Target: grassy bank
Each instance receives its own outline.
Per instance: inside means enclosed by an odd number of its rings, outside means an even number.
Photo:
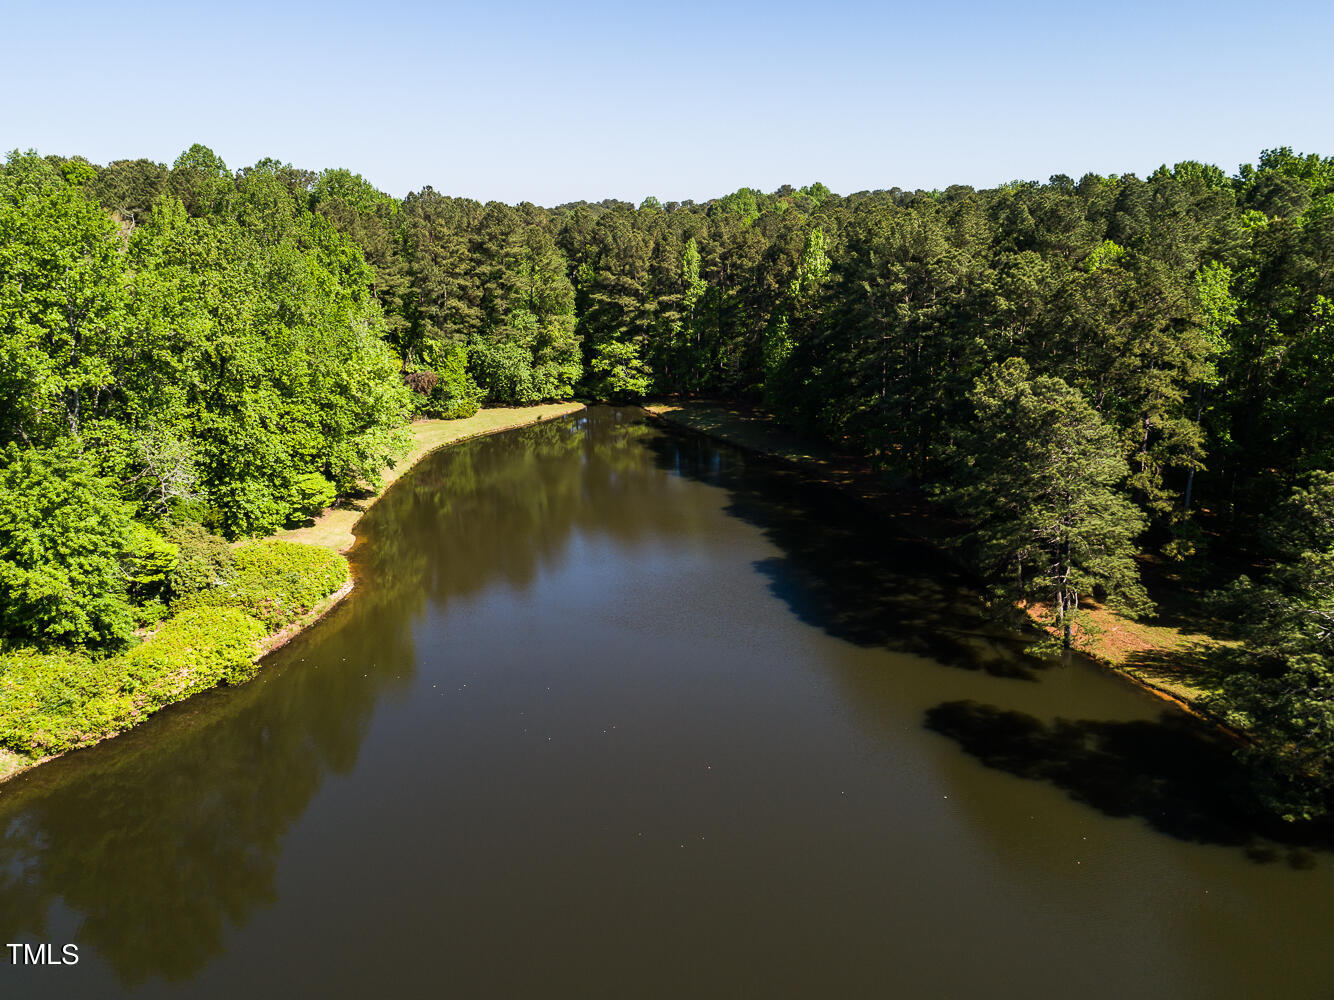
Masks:
[[[1216,689],[1220,680],[1211,664],[1217,659],[1212,654],[1228,643],[1221,623],[1211,620],[1201,610],[1197,594],[1167,568],[1146,559],[1144,578],[1160,610],[1154,617],[1137,622],[1094,603],[1082,601],[1092,628],[1076,636],[1080,651],[1154,692],[1202,714],[1201,701]],[[645,410],[660,419],[766,455],[794,462],[820,480],[853,491],[866,500],[882,505],[889,498],[895,513],[911,513],[911,505],[885,486],[862,459],[837,454],[830,447],[787,431],[761,410],[738,404],[698,401],[648,405]],[[1042,607],[1027,609],[1035,625],[1042,627]],[[934,532],[926,527],[920,534],[929,538]]]
[[[565,415],[583,408],[581,404],[562,403],[529,407],[488,409],[462,421],[428,420],[412,424],[413,446],[409,454],[383,477],[382,485],[326,510],[311,525],[235,546],[218,584],[174,603],[167,617],[128,650],[99,658],[76,651],[13,650],[0,655],[0,781],[69,751],[98,743],[134,726],[163,707],[217,685],[243,683],[255,674],[260,659],[321,617],[353,589],[348,563],[340,553],[354,543],[353,526],[386,489],[429,452],[456,442]]]
[[[281,532],[274,537],[340,552],[346,551],[356,541],[352,529],[360,518],[388,487],[425,456],[439,448],[465,440],[564,416],[585,408],[581,403],[552,403],[534,406],[509,408],[500,407],[481,410],[472,417],[455,420],[419,420],[410,425],[413,441],[412,449],[405,459],[383,474],[381,487],[343,500],[326,510],[309,525]]]

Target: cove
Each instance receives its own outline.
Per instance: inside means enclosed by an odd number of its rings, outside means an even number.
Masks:
[[[45,765],[0,787],[0,934],[5,942],[78,944],[77,966],[0,968],[5,996],[677,996],[1318,997],[1334,982],[1334,865],[1327,844],[1252,819],[1225,794],[1236,778],[1226,746],[1205,728],[1096,666],[1031,659],[1020,640],[977,618],[971,585],[895,523],[781,465],[647,422],[638,410],[603,408],[436,452],[395,485],[358,525],[354,593],[322,622],[268,658],[254,682],[192,698],[111,742]]]

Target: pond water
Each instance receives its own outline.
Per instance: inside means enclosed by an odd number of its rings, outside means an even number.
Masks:
[[[0,942],[78,944],[77,966],[16,967],[0,952],[0,995],[18,997],[120,996],[799,997],[1314,997],[1334,994],[1334,858],[1325,846],[1249,819],[1224,792],[1237,779],[1224,746],[1202,727],[1109,674],[1082,662],[1042,663],[976,616],[970,585],[890,516],[878,515],[778,464],[646,422],[639,410],[601,409],[443,450],[422,463],[370,511],[352,556],[358,589],[323,622],[271,656],[254,682],[191,699],[120,738],[49,764],[0,787]]]

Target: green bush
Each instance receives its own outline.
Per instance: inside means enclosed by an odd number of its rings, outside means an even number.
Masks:
[[[153,626],[160,622],[167,616],[169,609],[163,601],[155,598],[133,608],[134,620],[137,628],[145,628]]]
[[[0,654],[0,746],[27,756],[40,757],[92,744],[133,724],[137,717],[134,702],[119,683],[123,663],[120,657],[96,660],[75,652],[45,653],[30,649],[19,649]]]
[[[98,660],[75,652],[47,653],[25,648],[0,654],[0,745],[25,756],[40,757],[92,744],[131,726],[164,706],[221,683],[234,684],[248,680],[256,671],[254,660],[265,627],[235,606],[190,609],[169,619],[151,639],[123,653]]]
[[[33,758],[86,746],[128,728],[159,708],[216,685],[241,683],[253,676],[259,639],[298,618],[348,581],[348,565],[342,557],[317,547],[276,540],[253,542],[223,557],[213,536],[196,526],[172,526],[167,533],[182,554],[176,573],[188,576],[172,586],[197,587],[176,603],[173,615],[145,642],[117,655],[96,659],[74,650],[51,654],[27,648],[0,653],[0,746]],[[149,616],[162,607],[155,601],[138,610]]]
[[[140,602],[151,602],[164,592],[169,585],[169,581],[179,562],[179,548],[142,523],[135,521],[130,524],[130,538],[128,551],[121,557],[122,569],[129,583],[129,591],[133,599]]]
[[[224,585],[194,595],[181,602],[182,607],[228,606],[240,608],[274,631],[294,621],[312,609],[323,599],[344,585],[349,578],[347,562],[341,556],[319,547],[274,539],[245,544],[234,551],[234,576]]]
[[[333,483],[319,473],[308,473],[296,477],[293,482],[294,506],[293,520],[317,516],[326,508],[333,504],[337,496],[337,492]]]
[[[531,352],[520,343],[514,341],[494,342],[480,341],[471,346],[470,361],[478,384],[486,390],[486,402],[493,405],[524,405],[541,399],[534,381]]]
[[[226,585],[234,575],[234,551],[226,540],[196,523],[170,524],[163,532],[166,539],[177,546],[179,551],[178,562],[169,579],[169,590],[173,601]]]
[[[483,393],[473,380],[468,368],[469,352],[465,345],[428,341],[418,352],[420,364],[414,364],[402,373],[404,382],[411,392],[412,412],[416,416],[450,419],[466,418],[476,413]]]
[[[264,626],[238,607],[200,607],[186,610],[168,620],[150,640],[118,657],[122,664],[121,686],[142,713],[148,714],[166,705],[222,683],[235,684],[250,679],[256,672],[255,658],[259,640],[268,633]]]
[[[427,409],[420,410],[423,414],[445,419],[459,419],[473,416],[479,408],[482,392],[473,380],[468,369],[469,351],[462,344],[438,347],[432,359],[437,381],[426,403]]]

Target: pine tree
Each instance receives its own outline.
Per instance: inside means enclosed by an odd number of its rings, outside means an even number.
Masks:
[[[1052,621],[1065,646],[1071,645],[1073,620],[1083,596],[1097,595],[1119,609],[1132,613],[1147,609],[1148,603],[1134,561],[1134,539],[1146,528],[1144,516],[1117,488],[1130,474],[1114,432],[1077,391],[1053,376],[1032,378],[1025,361],[1010,358],[977,381],[970,397],[977,418],[955,447],[958,474],[943,495],[976,525],[969,539],[978,549],[981,564],[996,577],[998,594],[1008,602],[1049,602]]]

